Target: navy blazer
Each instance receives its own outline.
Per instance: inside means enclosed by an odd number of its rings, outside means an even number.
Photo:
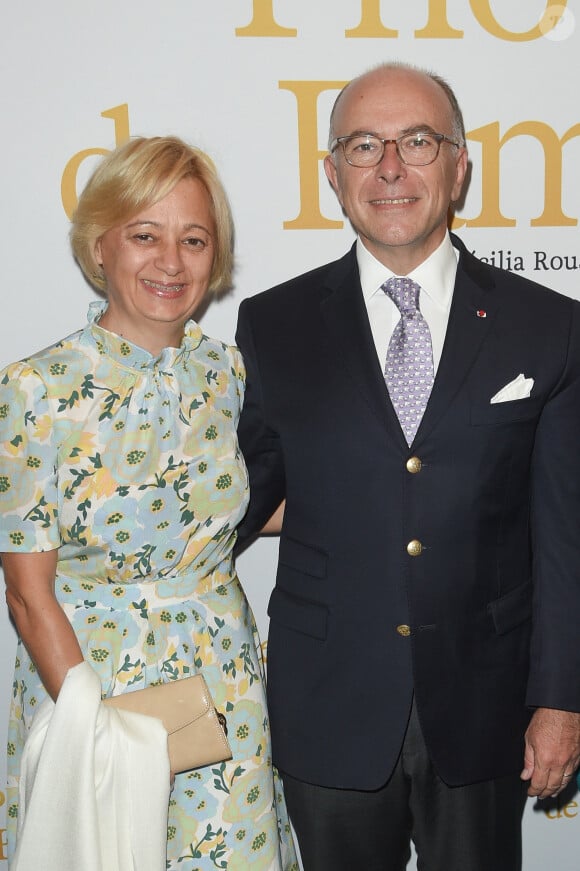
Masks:
[[[430,400],[411,449],[407,445],[391,403],[376,354],[362,294],[354,248],[344,257],[242,302],[237,337],[247,368],[247,389],[238,435],[249,471],[251,500],[239,533],[242,541],[256,533],[284,497],[286,505],[276,582],[269,604],[268,694],[275,764],[296,778],[328,786],[374,790],[387,781],[399,753],[414,692],[428,750],[441,778],[454,786],[522,770],[524,732],[535,705],[580,711],[580,304],[518,276],[480,262],[454,237],[460,256],[445,343]],[[529,398],[490,405],[490,398],[521,373],[535,381]],[[406,546],[420,541],[420,554],[411,556]]]

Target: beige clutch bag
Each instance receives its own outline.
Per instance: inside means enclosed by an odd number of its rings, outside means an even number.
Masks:
[[[217,712],[205,680],[200,673],[190,677],[152,686],[102,700],[105,705],[150,716],[161,720],[168,734],[168,749],[171,772],[176,773],[231,759],[232,753],[226,736],[227,732],[225,717]]]

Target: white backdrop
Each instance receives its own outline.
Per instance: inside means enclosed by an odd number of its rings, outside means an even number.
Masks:
[[[330,106],[341,83],[382,60],[399,59],[433,68],[452,82],[464,110],[473,169],[466,202],[457,219],[458,231],[474,253],[575,297],[580,297],[580,101],[580,10],[575,0],[417,0],[401,4],[398,0],[164,0],[102,0],[97,4],[74,0],[7,1],[3,4],[0,61],[0,90],[3,124],[0,254],[4,278],[0,342],[0,366],[49,344],[82,325],[91,294],[68,253],[68,212],[98,153],[131,135],[177,134],[207,150],[214,157],[231,198],[237,229],[237,272],[234,292],[209,307],[202,324],[207,333],[232,341],[239,300],[274,283],[341,255],[353,240],[321,171]],[[542,871],[549,864],[561,871],[578,871],[579,800],[577,794],[546,811],[529,802],[525,819],[525,871]],[[274,575],[276,541],[264,540],[253,546],[240,560],[240,571],[265,639],[267,632],[266,606]],[[4,747],[15,637],[3,603],[0,608],[0,747]],[[0,870],[5,861],[5,765],[0,751]]]

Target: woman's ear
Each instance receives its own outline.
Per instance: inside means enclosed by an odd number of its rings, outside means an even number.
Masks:
[[[95,261],[99,267],[103,266],[102,260],[101,245],[101,240],[100,238],[95,242],[94,249],[94,255]]]

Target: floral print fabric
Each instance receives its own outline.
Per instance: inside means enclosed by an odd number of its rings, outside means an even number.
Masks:
[[[247,476],[235,433],[244,390],[244,368],[238,350],[206,337],[199,326],[190,320],[180,348],[167,348],[157,357],[98,326],[105,303],[92,303],[86,328],[20,363],[12,364],[0,376],[0,551],[36,552],[59,548],[56,595],[75,630],[86,659],[100,676],[104,695],[113,695],[203,671],[218,709],[226,715],[233,760],[176,776],[169,807],[167,869],[189,871],[256,869],[260,871],[292,871],[298,868],[278,776],[272,767],[262,659],[253,617],[231,562],[236,526],[247,506]],[[19,760],[31,719],[46,693],[22,643],[18,644],[10,717],[8,755],[8,795],[9,855],[13,852],[16,826]]]

